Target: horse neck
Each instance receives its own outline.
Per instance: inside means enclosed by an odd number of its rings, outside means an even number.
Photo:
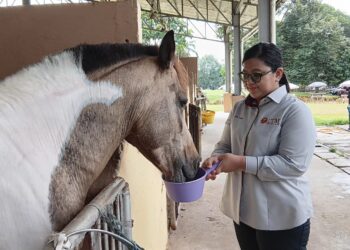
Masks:
[[[146,112],[148,106],[151,101],[145,99],[145,94],[149,89],[152,82],[152,71],[156,70],[156,65],[151,57],[147,59],[134,59],[118,65],[114,65],[92,75],[89,77],[98,80],[108,81],[122,88],[123,95],[113,106],[114,113],[117,114],[117,118],[116,122],[119,129],[118,137],[120,142],[126,138],[136,121],[140,120]]]

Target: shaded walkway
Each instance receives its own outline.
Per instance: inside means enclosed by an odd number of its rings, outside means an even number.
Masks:
[[[222,174],[214,181],[210,181],[206,182],[203,196],[200,200],[190,203],[181,203],[180,208],[178,222],[178,229],[171,232],[168,245],[168,250],[212,250],[216,249],[225,250],[239,250],[238,244],[234,234],[233,225],[230,219],[222,214],[218,207],[226,175]],[[202,141],[202,158],[205,159],[210,155],[216,142],[221,135],[223,127],[228,115],[227,113],[216,113],[214,124],[208,125],[203,128]]]
[[[350,176],[338,168],[314,155],[308,174],[311,184],[315,213],[311,221],[312,225],[309,247],[308,250],[350,250]],[[218,249],[223,250],[239,250],[238,244],[235,237],[231,220],[222,214],[218,207],[224,183],[225,177],[226,176],[222,175],[215,181],[206,182],[204,193],[203,197],[198,201],[190,203],[182,203],[180,206],[180,214],[178,220],[178,229],[170,233],[168,245],[168,250],[214,250]],[[214,124],[204,127],[202,139],[202,157],[205,158],[211,153],[214,145],[221,135],[222,129],[228,113],[217,113]]]

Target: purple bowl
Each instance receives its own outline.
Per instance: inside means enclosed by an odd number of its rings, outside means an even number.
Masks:
[[[207,169],[199,168],[194,180],[186,182],[180,183],[175,182],[171,182],[164,180],[168,196],[173,200],[177,202],[191,202],[197,200],[202,196],[204,187],[205,179],[208,174],[216,169],[220,164],[220,162],[216,162],[218,163],[213,164],[211,168]]]

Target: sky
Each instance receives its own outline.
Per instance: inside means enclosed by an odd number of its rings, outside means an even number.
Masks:
[[[224,46],[223,42],[219,42],[209,41],[201,39],[194,39],[196,48],[196,51],[199,57],[203,57],[205,55],[213,55],[220,63],[224,63],[225,54]],[[322,2],[332,6],[337,9],[349,15],[350,15],[350,0],[321,0]],[[208,34],[213,36],[213,35],[208,26],[206,30]],[[203,29],[201,25],[199,27]]]

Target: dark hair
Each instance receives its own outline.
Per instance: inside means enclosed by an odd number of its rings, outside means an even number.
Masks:
[[[262,42],[255,45],[250,48],[244,53],[243,62],[243,64],[246,60],[254,58],[260,59],[262,61],[268,66],[271,67],[272,72],[276,72],[277,68],[282,67],[283,67],[283,63],[282,54],[281,50],[274,44],[272,43],[264,43]],[[290,89],[288,81],[286,76],[284,72],[283,75],[279,82],[279,86],[285,85],[288,93],[289,91],[290,93]]]

